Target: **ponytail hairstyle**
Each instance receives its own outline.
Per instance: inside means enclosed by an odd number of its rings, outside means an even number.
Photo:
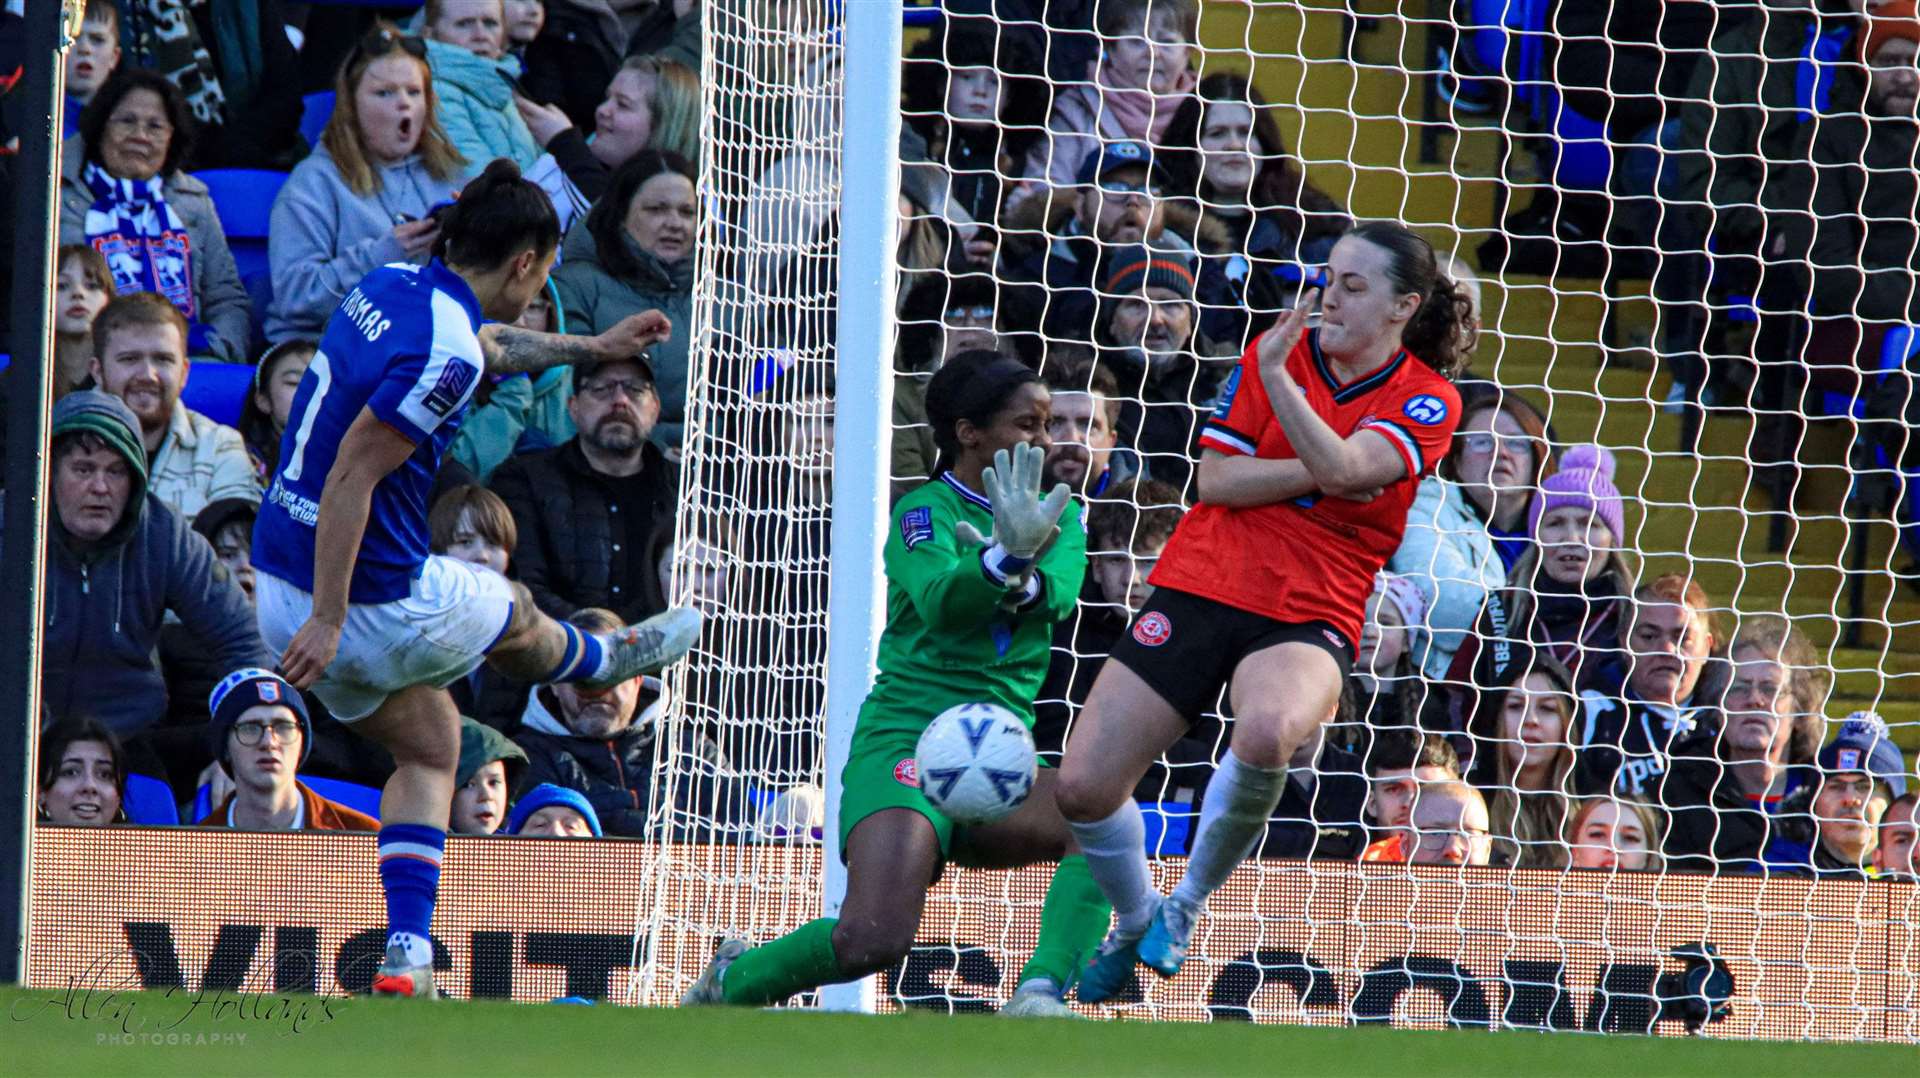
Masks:
[[[933,479],[953,466],[960,452],[956,426],[961,418],[978,427],[988,426],[1020,386],[1043,382],[1038,374],[1017,359],[1002,353],[983,349],[963,352],[951,359],[932,376],[927,388],[927,412],[938,454],[933,471]]]
[[[1432,244],[1400,223],[1374,219],[1357,225],[1347,235],[1369,242],[1389,253],[1388,279],[1397,294],[1417,293],[1423,299],[1403,330],[1402,346],[1450,381],[1464,369],[1473,340],[1463,328],[1472,321],[1471,299],[1441,271]]]
[[[468,182],[454,202],[437,214],[441,229],[432,251],[434,257],[453,265],[490,269],[498,267],[528,245],[541,254],[557,248],[560,237],[559,222],[547,194],[539,187],[523,178],[517,164],[503,158],[492,161],[479,176]]]

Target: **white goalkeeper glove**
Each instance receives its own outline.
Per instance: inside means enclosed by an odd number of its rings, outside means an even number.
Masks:
[[[1071,496],[1066,484],[1058,484],[1043,501],[1038,495],[1045,454],[1042,449],[1024,443],[995,453],[994,464],[982,473],[982,484],[992,507],[994,523],[992,536],[983,536],[965,523],[955,530],[960,539],[989,545],[981,557],[989,572],[1021,591],[1030,590],[1032,565],[1060,533],[1058,524]]]

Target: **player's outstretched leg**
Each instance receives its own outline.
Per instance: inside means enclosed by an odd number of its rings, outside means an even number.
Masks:
[[[611,633],[597,634],[551,618],[538,610],[525,586],[515,583],[512,621],[488,655],[488,662],[510,678],[539,684],[570,682],[589,690],[604,689],[659,670],[684,656],[698,640],[703,617],[692,607],[676,607]]]
[[[1328,652],[1311,644],[1285,643],[1248,655],[1236,670],[1232,685],[1232,702],[1236,719],[1232,742],[1210,782],[1184,878],[1158,910],[1139,946],[1140,960],[1165,978],[1175,976],[1185,959],[1193,930],[1206,902],[1261,840],[1283,791],[1291,754],[1334,712],[1343,676],[1338,663]]]
[[[926,891],[932,884],[940,858],[940,842],[926,817],[910,809],[890,808],[866,817],[856,825],[847,840],[848,891],[838,918],[819,918],[765,945],[748,949],[737,940],[726,941],[695,985],[683,996],[682,1005],[718,1004],[760,1006],[784,1002],[796,993],[865,976],[897,965],[907,955],[920,922]]]
[[[1080,973],[1076,996],[1085,1003],[1105,1002],[1123,992],[1132,980],[1138,946],[1162,900],[1154,888],[1146,852],[1144,820],[1131,792],[1152,761],[1183,734],[1188,726],[1179,713],[1134,671],[1117,662],[1106,663],[1070,736],[1056,790],[1057,801],[1092,876],[1113,906],[1115,926]]]
[[[418,685],[393,694],[372,714],[354,724],[357,732],[378,742],[393,754],[396,769],[383,790],[378,838],[379,872],[388,912],[388,935],[385,957],[372,982],[373,995],[437,998],[432,969],[433,953],[429,931],[435,905],[459,751],[459,714],[450,696],[442,689]]]

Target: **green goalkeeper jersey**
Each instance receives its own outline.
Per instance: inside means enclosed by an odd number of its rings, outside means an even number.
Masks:
[[[1019,597],[989,575],[982,563],[980,546],[961,543],[954,530],[964,520],[984,535],[992,531],[990,502],[945,473],[903,497],[895,508],[884,554],[889,616],[878,650],[878,676],[859,717],[860,725],[918,732],[939,712],[959,702],[999,703],[1032,724],[1034,701],[1048,668],[1055,625],[1072,613],[1087,570],[1086,538],[1079,505],[1071,501],[1060,522],[1060,535],[1035,564],[1039,593],[1012,610],[1008,609]]]

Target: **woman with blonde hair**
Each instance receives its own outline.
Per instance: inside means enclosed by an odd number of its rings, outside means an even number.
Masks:
[[[314,152],[295,168],[276,199],[270,221],[269,251],[274,294],[264,328],[273,344],[295,337],[318,338],[328,315],[358,280],[377,266],[400,261],[424,263],[440,230],[432,212],[455,197],[467,163],[451,145],[440,125],[423,42],[382,21],[352,51],[336,77],[336,107]]]
[[[612,172],[646,148],[676,154],[698,170],[701,91],[696,73],[679,63],[652,56],[628,57],[607,88],[605,97],[595,112],[593,131],[584,134],[561,108],[520,98],[516,102],[536,142],[552,155],[568,181],[588,205],[598,201],[608,188]]]

